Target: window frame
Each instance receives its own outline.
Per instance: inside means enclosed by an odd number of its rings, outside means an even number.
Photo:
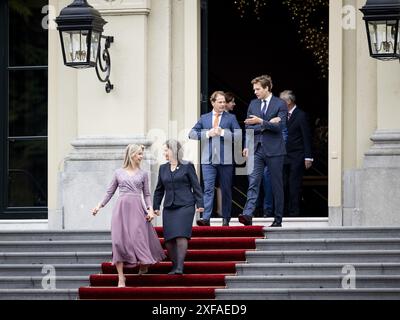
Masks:
[[[21,70],[48,70],[48,65],[44,66],[20,66],[10,67],[9,62],[9,10],[8,1],[0,1],[0,19],[4,24],[0,30],[0,107],[0,138],[0,220],[43,219],[48,219],[48,207],[8,207],[9,149],[9,142],[13,140],[24,141],[39,141],[48,140],[48,135],[44,136],[35,136],[13,137],[9,137],[9,76],[12,71],[17,72]]]

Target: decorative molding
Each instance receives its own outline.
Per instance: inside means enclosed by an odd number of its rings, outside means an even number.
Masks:
[[[83,136],[71,142],[73,149],[66,159],[67,161],[92,160],[119,160],[123,159],[123,152],[128,144],[136,144],[143,145],[147,148],[151,147],[153,141],[147,138],[144,136],[112,136],[114,137],[106,136]],[[153,160],[151,156],[148,152],[145,152],[145,159]]]
[[[149,15],[151,10],[151,0],[89,0],[90,4],[98,10],[99,10],[102,16],[111,16],[134,15]]]
[[[366,152],[366,156],[400,156],[400,130],[377,130],[370,138],[373,142],[373,146]]]

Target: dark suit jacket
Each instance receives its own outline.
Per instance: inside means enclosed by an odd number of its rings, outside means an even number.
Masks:
[[[158,182],[154,193],[153,204],[154,210],[159,210],[162,200],[165,194],[164,207],[193,205],[196,204],[198,208],[203,208],[203,195],[193,163],[186,162],[178,165],[178,166],[174,174],[170,171],[170,164],[168,163],[161,165],[159,169]]]
[[[250,103],[247,114],[247,118],[250,118],[250,114],[264,119],[263,124],[259,125],[246,125],[246,130],[250,129],[254,130],[254,148],[256,148],[257,144],[261,142],[265,155],[270,156],[280,156],[286,154],[285,142],[282,133],[286,126],[287,116],[287,106],[285,102],[279,98],[272,96],[265,116],[261,113],[261,99],[253,99]],[[278,124],[272,124],[268,121],[275,117],[279,117],[283,120]],[[248,137],[246,137],[246,145],[248,148],[249,142]]]
[[[212,159],[213,157],[213,149],[211,148],[218,146],[219,148],[218,164],[232,165],[234,162],[232,155],[233,142],[241,138],[241,129],[235,115],[227,112],[223,112],[219,126],[224,130],[224,137],[215,137],[207,139],[206,136],[206,132],[213,127],[212,118],[212,111],[201,116],[199,120],[192,129],[189,134],[189,139],[201,140],[201,164],[206,164],[213,163]],[[230,150],[227,153],[225,150],[226,148]]]
[[[286,161],[300,160],[304,160],[306,158],[312,158],[312,144],[311,133],[308,119],[306,113],[297,107],[296,107],[287,123],[288,133],[288,138],[286,146],[287,152]]]

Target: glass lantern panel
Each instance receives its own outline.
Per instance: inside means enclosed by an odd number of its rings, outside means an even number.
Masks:
[[[397,20],[391,20],[389,21],[370,21],[368,22],[370,37],[372,53],[375,54],[394,54],[395,48],[395,37],[397,26]]]
[[[399,18],[397,25],[397,46],[396,44],[397,49],[396,50],[396,54],[397,54],[399,58],[400,56],[400,20]]]
[[[76,30],[78,31],[73,30],[73,31],[62,31],[65,54],[67,63],[77,64],[81,64],[88,63],[88,36],[89,32],[86,30]],[[83,65],[80,67],[89,67],[89,65]]]
[[[92,32],[91,41],[90,56],[90,60],[92,63],[96,63],[97,61],[98,55],[98,51],[100,39],[101,34],[98,32]]]

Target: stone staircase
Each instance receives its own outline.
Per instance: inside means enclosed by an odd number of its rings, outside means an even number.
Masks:
[[[89,274],[101,273],[101,263],[111,259],[111,237],[110,232],[104,231],[0,231],[0,299],[15,300],[45,300],[49,299],[62,300],[78,299],[78,287],[89,285]]]
[[[400,228],[362,228],[343,227],[339,228],[266,228],[266,239],[256,240],[257,250],[246,254],[247,262],[236,266],[237,276],[226,276],[227,289],[216,289],[216,299],[230,300],[235,299],[242,300],[262,300],[269,299],[292,300],[300,299],[304,300],[343,299],[400,299]]]
[[[288,228],[265,228],[266,238],[256,240],[258,250],[246,252],[247,262],[238,264],[236,268],[237,276],[226,276],[227,289],[216,289],[216,299],[230,300],[281,299],[400,299],[400,228],[352,228],[348,227],[334,228]],[[42,299],[54,299],[61,300],[78,298],[78,287],[89,286],[89,275],[101,273],[101,262],[111,261],[111,248],[110,231],[0,231],[0,299]],[[349,276],[348,270],[355,271],[355,288],[343,289],[343,283],[347,286],[353,283]],[[53,282],[50,276],[55,276]]]

